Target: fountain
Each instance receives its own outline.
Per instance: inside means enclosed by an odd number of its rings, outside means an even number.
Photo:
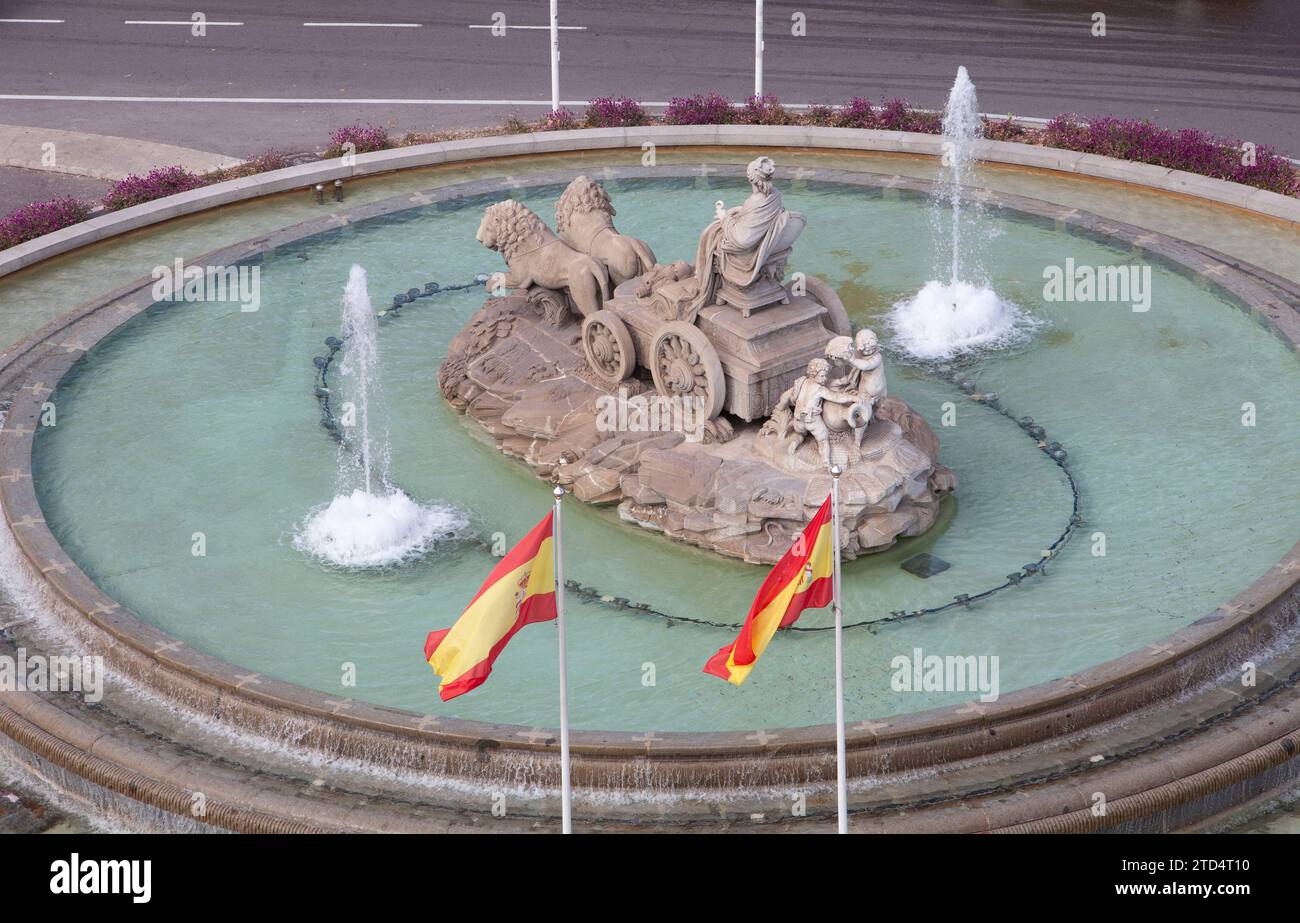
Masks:
[[[981,210],[977,202],[969,214],[964,211],[965,188],[975,161],[974,146],[983,133],[975,87],[963,65],[959,68],[943,112],[944,153],[942,160],[942,183],[932,209],[931,226],[936,258],[943,253],[943,238],[947,237],[947,280],[930,279],[914,297],[897,303],[888,318],[897,349],[920,361],[944,360],[976,351],[994,349],[1021,343],[1041,322],[993,291],[976,259],[975,249],[984,235]],[[938,265],[935,276],[944,274]]]
[[[366,272],[360,265],[352,265],[342,301],[343,340],[347,344],[342,365],[342,374],[346,384],[345,395],[348,399],[345,406],[350,408],[353,415],[350,422],[358,428],[358,453],[351,457],[345,452],[346,444],[340,444],[339,461],[340,482],[348,481],[348,469],[360,465],[365,494],[372,492],[372,442],[370,428],[370,405],[372,395],[379,397],[378,364],[378,320],[373,310],[368,291]],[[383,474],[386,480],[388,464],[388,444],[385,438],[382,458]]]
[[[637,274],[612,287],[604,263],[552,233],[534,212],[512,199],[487,207],[476,240],[503,255],[509,271],[491,281],[515,291],[489,300],[451,345],[438,379],[448,403],[478,421],[507,450],[590,504],[617,504],[620,518],[681,541],[754,563],[773,563],[785,553],[826,497],[832,464],[844,469],[847,500],[840,506],[846,559],[889,549],[901,538],[919,536],[936,524],[942,496],[956,488],[955,475],[938,461],[939,440],[920,414],[887,390],[878,341],[871,330],[853,331],[843,304],[830,284],[814,276],[784,283],[786,265],[807,222],[804,214],[784,208],[772,158],[761,156],[746,166],[750,196],[731,210],[716,202],[713,219],[698,237],[694,261],[646,264],[653,251],[613,228],[611,199],[600,184],[580,175],[555,206],[562,227],[581,214],[603,217],[603,228],[581,240],[644,255]],[[619,401],[645,407],[643,414],[613,412]]]
[[[469,524],[465,513],[446,505],[420,505],[389,482],[390,448],[387,433],[377,440],[371,426],[378,423],[381,389],[379,378],[378,323],[368,292],[366,271],[359,265],[352,265],[342,301],[344,405],[343,424],[356,430],[353,439],[341,439],[338,450],[338,494],[325,506],[312,510],[293,539],[296,547],[315,558],[331,565],[352,568],[383,567],[410,561],[427,552],[435,543],[454,537]]]
[[[982,135],[982,124],[975,87],[971,81],[965,67],[960,66],[943,111],[942,129],[946,149],[942,164],[947,168],[942,197],[947,199],[951,212],[950,231],[951,235],[950,250],[951,268],[950,283],[955,285],[962,277],[962,191],[974,161],[974,144]]]
[[[23,576],[50,611],[8,626],[0,646],[41,647],[46,629],[75,632],[80,651],[104,652],[113,677],[102,705],[8,696],[0,712],[5,757],[26,761],[89,804],[108,790],[190,823],[178,790],[216,792],[208,823],[226,829],[446,829],[447,823],[520,830],[549,823],[557,781],[555,639],[551,631],[519,632],[489,687],[438,703],[419,643],[481,586],[495,544],[511,545],[549,503],[552,480],[590,501],[565,507],[578,823],[715,828],[717,815],[785,828],[816,823],[828,805],[831,613],[808,611],[743,691],[700,675],[700,660],[732,638],[763,572],[737,559],[766,561],[827,486],[826,463],[844,460],[869,517],[843,570],[849,787],[863,829],[1000,829],[1024,824],[1150,828],[1192,821],[1219,807],[1167,794],[1168,768],[1215,770],[1239,750],[1260,779],[1214,783],[1245,798],[1276,777],[1250,749],[1294,699],[1260,649],[1294,614],[1296,489],[1280,478],[1299,436],[1294,346],[1257,321],[1279,301],[1233,301],[1265,283],[1166,236],[1172,229],[1206,237],[1201,206],[1170,198],[1142,230],[1123,222],[1133,194],[1099,182],[1088,190],[1010,169],[978,174],[990,198],[972,196],[973,160],[962,169],[955,243],[947,195],[931,251],[932,164],[888,155],[846,172],[785,147],[778,173],[748,167],[752,145],[659,165],[651,176],[619,155],[583,154],[608,196],[583,183],[561,201],[620,208],[556,217],[558,239],[607,265],[609,296],[592,264],[547,241],[563,260],[531,268],[527,244],[505,255],[515,293],[485,301],[478,286],[419,296],[492,267],[476,239],[488,180],[439,172],[419,197],[410,176],[366,178],[367,200],[266,237],[283,204],[266,205],[266,219],[219,257],[261,260],[265,310],[247,316],[151,302],[148,288],[113,293],[76,253],[4,284],[98,299],[94,311],[39,343],[33,364],[0,355],[0,410],[14,400],[0,437],[0,504],[7,522],[0,585]],[[1037,307],[1021,285],[1065,250],[1089,266],[1148,259],[1159,296],[1147,315],[1070,301],[1050,306],[1054,333],[999,351],[999,299]],[[979,351],[979,368],[954,379],[905,367],[926,350],[868,336],[879,293],[924,293],[933,279],[933,353]],[[936,656],[1000,657],[1000,700],[974,703],[970,689],[900,688],[890,681],[893,659],[920,649]],[[488,189],[543,215],[573,177],[572,162],[540,160]],[[470,511],[481,541],[446,543],[417,562],[421,501],[436,497]],[[1199,400],[1212,362],[1230,394],[1259,403],[1262,425],[1248,428]],[[1234,691],[1232,716],[1197,685],[1248,659],[1262,663],[1260,687]],[[322,338],[339,332],[338,290],[347,278],[343,340],[330,336],[329,429],[314,419]],[[798,219],[730,218],[764,182],[780,190]],[[1256,247],[1281,247],[1275,227],[1222,209],[1217,218]],[[358,262],[404,300],[375,322]],[[943,470],[922,416],[942,439],[942,458],[964,477],[958,501],[938,498]],[[146,231],[101,247],[174,249],[176,230]],[[808,819],[776,811],[794,780],[809,789]],[[1208,730],[1170,736],[1166,715],[1206,717]],[[1097,818],[1086,794],[1143,810]],[[603,431],[582,405],[593,394],[606,400]],[[806,291],[776,278],[787,255]],[[508,817],[487,819],[497,792],[509,797]],[[44,402],[58,402],[59,426],[40,425]],[[355,666],[356,686],[340,690],[339,662]],[[1247,597],[1225,602],[1289,554]],[[192,552],[191,529],[208,535],[208,556]],[[725,336],[774,327],[772,340]],[[84,756],[75,742],[113,735]],[[853,297],[842,317],[831,284]],[[960,423],[940,429],[948,401]]]

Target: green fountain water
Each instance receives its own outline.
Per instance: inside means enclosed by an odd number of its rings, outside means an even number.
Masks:
[[[500,263],[473,241],[484,199],[449,207],[428,206],[354,224],[280,248],[260,262],[261,310],[214,304],[158,304],[88,354],[57,393],[58,423],[36,439],[35,477],[47,520],[74,560],[123,604],[180,639],[243,667],[337,695],[457,717],[553,727],[558,712],[554,625],[532,626],[513,639],[486,686],[444,705],[421,652],[426,632],[452,623],[494,563],[485,545],[517,540],[549,508],[549,489],[442,402],[435,377],[448,343],[484,300],[481,288],[424,299],[378,325],[393,484],[422,504],[449,504],[470,518],[462,536],[401,567],[361,571],[322,565],[294,545],[303,517],[336,494],[336,447],[318,423],[311,360],[339,330],[339,294],[353,263],[366,267],[374,303],[429,281],[464,282]],[[1068,253],[1080,264],[1147,264],[1151,256],[1006,213],[992,213],[980,260],[994,289],[1042,322],[1025,344],[976,356],[964,375],[999,393],[1006,407],[1032,416],[1066,447],[1083,495],[1086,524],[1043,576],[977,605],[846,636],[846,697],[850,722],[966,700],[970,694],[895,692],[890,684],[892,658],[913,653],[999,655],[1002,692],[1069,673],[1156,640],[1203,615],[1260,575],[1292,545],[1300,507],[1300,483],[1278,476],[1297,456],[1300,425],[1290,410],[1300,379],[1294,355],[1223,295],[1170,267],[1153,262],[1153,306],[1141,314],[1122,304],[1043,302],[1042,270]],[[932,422],[961,484],[935,531],[844,567],[846,621],[935,605],[995,585],[1040,554],[1069,520],[1072,497],[1064,475],[1018,428],[923,369],[892,358],[889,387]],[[828,722],[832,717],[830,633],[782,634],[745,687],[734,688],[699,672],[704,661],[735,632],[692,626],[590,600],[570,599],[571,720],[580,728],[679,730],[749,729]],[[820,275],[838,288],[855,322],[880,327],[891,307],[930,277],[929,199],[811,182],[785,190],[786,205],[810,216],[790,270]],[[741,621],[765,570],[683,547],[619,521],[613,511],[570,505],[565,526],[568,577],[666,613],[731,623]],[[715,198],[737,199],[741,181],[709,180],[609,181],[622,230],[651,242],[661,260],[690,256]],[[949,561],[952,568],[926,580],[900,570],[900,562],[923,550]],[[546,216],[560,186],[513,193]],[[829,625],[830,611],[805,613],[800,625]],[[1259,426],[1240,424],[1246,401],[1255,405]],[[194,533],[203,533],[206,555],[194,556]],[[950,401],[956,425],[939,425]]]

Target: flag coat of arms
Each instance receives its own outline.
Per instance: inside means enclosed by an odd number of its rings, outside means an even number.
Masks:
[[[425,659],[442,679],[439,689],[440,698],[445,701],[470,691],[483,683],[490,674],[495,660],[515,633],[528,624],[557,619],[553,544],[553,512],[549,514],[498,563],[473,599],[452,627],[430,632],[425,643]]]
[[[792,626],[804,609],[825,607],[833,601],[833,523],[830,519],[831,501],[829,496],[797,540],[775,566],[759,589],[736,641],[718,651],[704,666],[703,671],[739,686],[745,681],[778,629]]]

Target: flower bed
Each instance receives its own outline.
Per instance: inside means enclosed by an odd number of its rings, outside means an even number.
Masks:
[[[639,102],[626,97],[616,96],[593,99],[587,109],[584,121],[586,127],[594,128],[640,126],[650,123],[650,117]]]
[[[288,155],[274,149],[270,149],[232,167],[216,171],[205,177],[209,182],[216,182],[255,175],[264,172],[288,167],[294,164]]]
[[[905,99],[888,99],[877,105],[864,97],[855,97],[843,105],[815,104],[797,109],[786,108],[775,95],[752,96],[739,104],[720,94],[712,92],[672,98],[659,116],[650,115],[639,101],[618,95],[593,99],[581,116],[562,108],[530,122],[512,114],[501,127],[433,132],[411,132],[395,142],[383,127],[357,124],[337,128],[330,136],[323,158],[448,140],[515,133],[662,124],[679,125],[727,124],[802,125],[900,131],[939,134],[943,127],[940,113],[913,107]],[[1145,120],[1105,116],[1086,119],[1063,113],[1040,128],[1016,121],[1013,116],[984,119],[984,136],[989,139],[1054,147],[1162,166],[1225,180],[1300,198],[1300,168],[1267,145],[1256,145],[1194,129],[1168,130]],[[116,210],[217,182],[290,166],[287,156],[272,149],[231,168],[199,176],[176,166],[158,168],[141,177],[132,175],[114,185],[101,203],[107,210]],[[71,197],[27,205],[0,219],[0,250],[86,219],[94,207]]]
[[[1290,196],[1300,196],[1300,169],[1267,145],[1254,145],[1195,129],[1169,130],[1145,120],[1101,116],[1085,120],[1068,113],[1056,117],[1041,128],[1020,122],[1012,116],[984,119],[984,136],[989,139],[1062,148],[1173,168],[1235,182]],[[795,111],[783,106],[775,95],[752,96],[739,104],[720,94],[712,92],[672,98],[659,116],[652,116],[636,101],[620,96],[593,100],[582,118],[563,108],[531,122],[512,115],[503,128],[507,133],[656,124],[685,125],[721,124],[800,125],[886,130],[938,134],[942,132],[942,116],[938,112],[915,108],[904,99],[894,98],[875,104],[865,97],[855,97],[843,105],[814,104]],[[412,144],[427,138],[407,136]]]
[[[0,219],[0,249],[10,247],[69,226],[86,219],[91,214],[91,205],[71,197],[65,197],[53,200],[29,204],[14,211]]]
[[[208,181],[203,177],[185,170],[179,165],[152,169],[144,177],[132,174],[115,183],[101,201],[105,209],[113,211],[147,202],[170,195],[188,191],[206,185]]]
[[[540,130],[549,131],[558,131],[573,130],[583,127],[576,116],[569,109],[561,108],[547,113],[542,123]]]
[[[706,94],[698,94],[687,97],[672,97],[658,121],[664,124],[686,125],[703,124],[728,124],[735,121],[735,107],[733,102],[725,96],[713,92]]]
[[[1041,133],[1040,144],[1163,166],[1266,189],[1286,195],[1300,196],[1300,175],[1294,165],[1265,145],[1256,145],[1219,137],[1197,129],[1167,130],[1144,120],[1103,117],[1084,121],[1073,115],[1060,115],[1050,121]]]
[[[324,153],[324,157],[335,157],[347,154],[358,154],[387,149],[394,146],[389,137],[386,128],[372,125],[351,125],[339,128],[331,133],[328,145]]]

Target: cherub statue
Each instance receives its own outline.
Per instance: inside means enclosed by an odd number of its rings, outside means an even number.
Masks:
[[[887,387],[878,338],[872,330],[863,328],[854,339],[846,336],[833,337],[827,344],[824,354],[836,365],[836,371],[845,373],[830,380],[829,385],[832,389],[856,393],[858,403],[844,411],[830,407],[831,429],[841,429],[845,423],[854,430],[855,443],[859,448],[875,407],[887,396]]]
[[[826,402],[848,407],[858,404],[858,394],[832,389],[828,384],[830,364],[826,359],[818,357],[809,361],[805,375],[799,378],[778,400],[772,415],[779,438],[785,438],[789,429],[793,429],[797,437],[789,441],[787,453],[794,456],[809,434],[816,441],[823,463],[829,468],[831,464],[829,439],[830,431],[825,418]]]

